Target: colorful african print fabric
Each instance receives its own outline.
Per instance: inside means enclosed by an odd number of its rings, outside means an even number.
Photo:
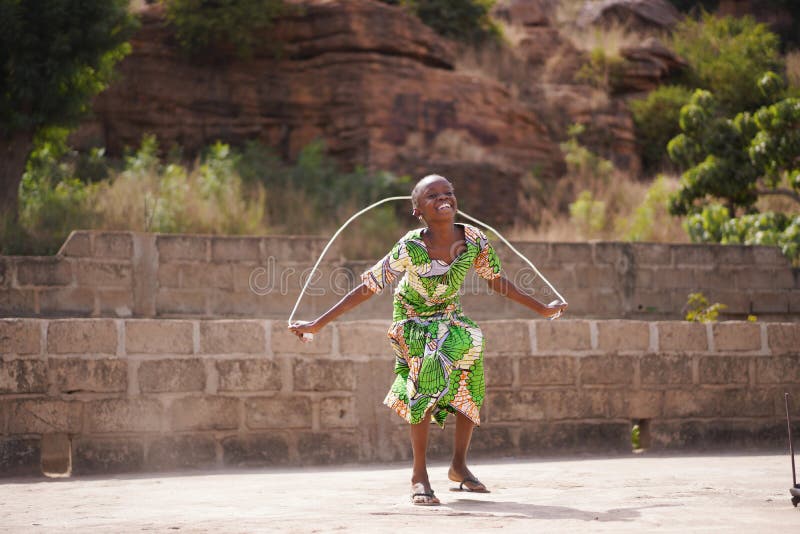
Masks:
[[[448,413],[461,412],[476,424],[480,424],[479,410],[485,395],[483,364],[484,339],[478,325],[462,313],[459,292],[471,265],[478,275],[486,279],[499,278],[501,267],[497,255],[483,232],[471,225],[464,225],[466,249],[450,263],[430,258],[419,228],[407,233],[384,258],[361,276],[363,283],[376,293],[399,277],[403,275],[395,291],[393,309],[393,321],[388,333],[395,356],[395,380],[384,402],[409,423],[420,423],[428,410],[437,424],[443,426]]]

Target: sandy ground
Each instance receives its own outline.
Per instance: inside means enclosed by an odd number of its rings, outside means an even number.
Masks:
[[[473,494],[448,491],[445,465],[437,464],[430,469],[432,483],[443,504],[439,507],[415,507],[410,504],[408,493],[410,470],[404,465],[208,472],[64,479],[0,479],[0,531],[7,532],[278,532],[397,532],[407,527],[432,532],[664,532],[730,532],[755,533],[800,531],[800,510],[790,504],[791,468],[788,455],[675,456],[663,457],[644,455],[619,458],[598,458],[483,461],[473,463],[473,470],[493,491],[489,494]]]

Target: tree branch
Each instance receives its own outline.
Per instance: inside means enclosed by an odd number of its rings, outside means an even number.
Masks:
[[[755,192],[759,195],[772,195],[785,196],[790,198],[799,204],[800,204],[800,193],[799,193],[787,188],[757,188]]]

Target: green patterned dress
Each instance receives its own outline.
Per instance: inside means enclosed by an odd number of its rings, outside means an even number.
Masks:
[[[393,321],[388,333],[395,355],[395,380],[384,402],[409,423],[418,424],[429,410],[436,423],[443,427],[448,413],[461,412],[476,424],[480,424],[479,412],[485,393],[483,362],[484,341],[480,327],[462,313],[459,292],[470,266],[474,266],[478,275],[488,280],[500,277],[500,261],[484,233],[475,227],[464,224],[466,248],[451,264],[430,258],[419,228],[407,233],[382,260],[361,275],[363,283],[373,291],[378,292],[404,273],[394,294]]]

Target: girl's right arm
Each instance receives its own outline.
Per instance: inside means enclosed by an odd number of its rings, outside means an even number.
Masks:
[[[315,334],[330,322],[334,320],[341,315],[369,299],[375,293],[362,283],[351,291],[327,311],[315,320],[309,322],[303,321],[294,322],[289,328],[301,341],[304,333],[308,333]]]

